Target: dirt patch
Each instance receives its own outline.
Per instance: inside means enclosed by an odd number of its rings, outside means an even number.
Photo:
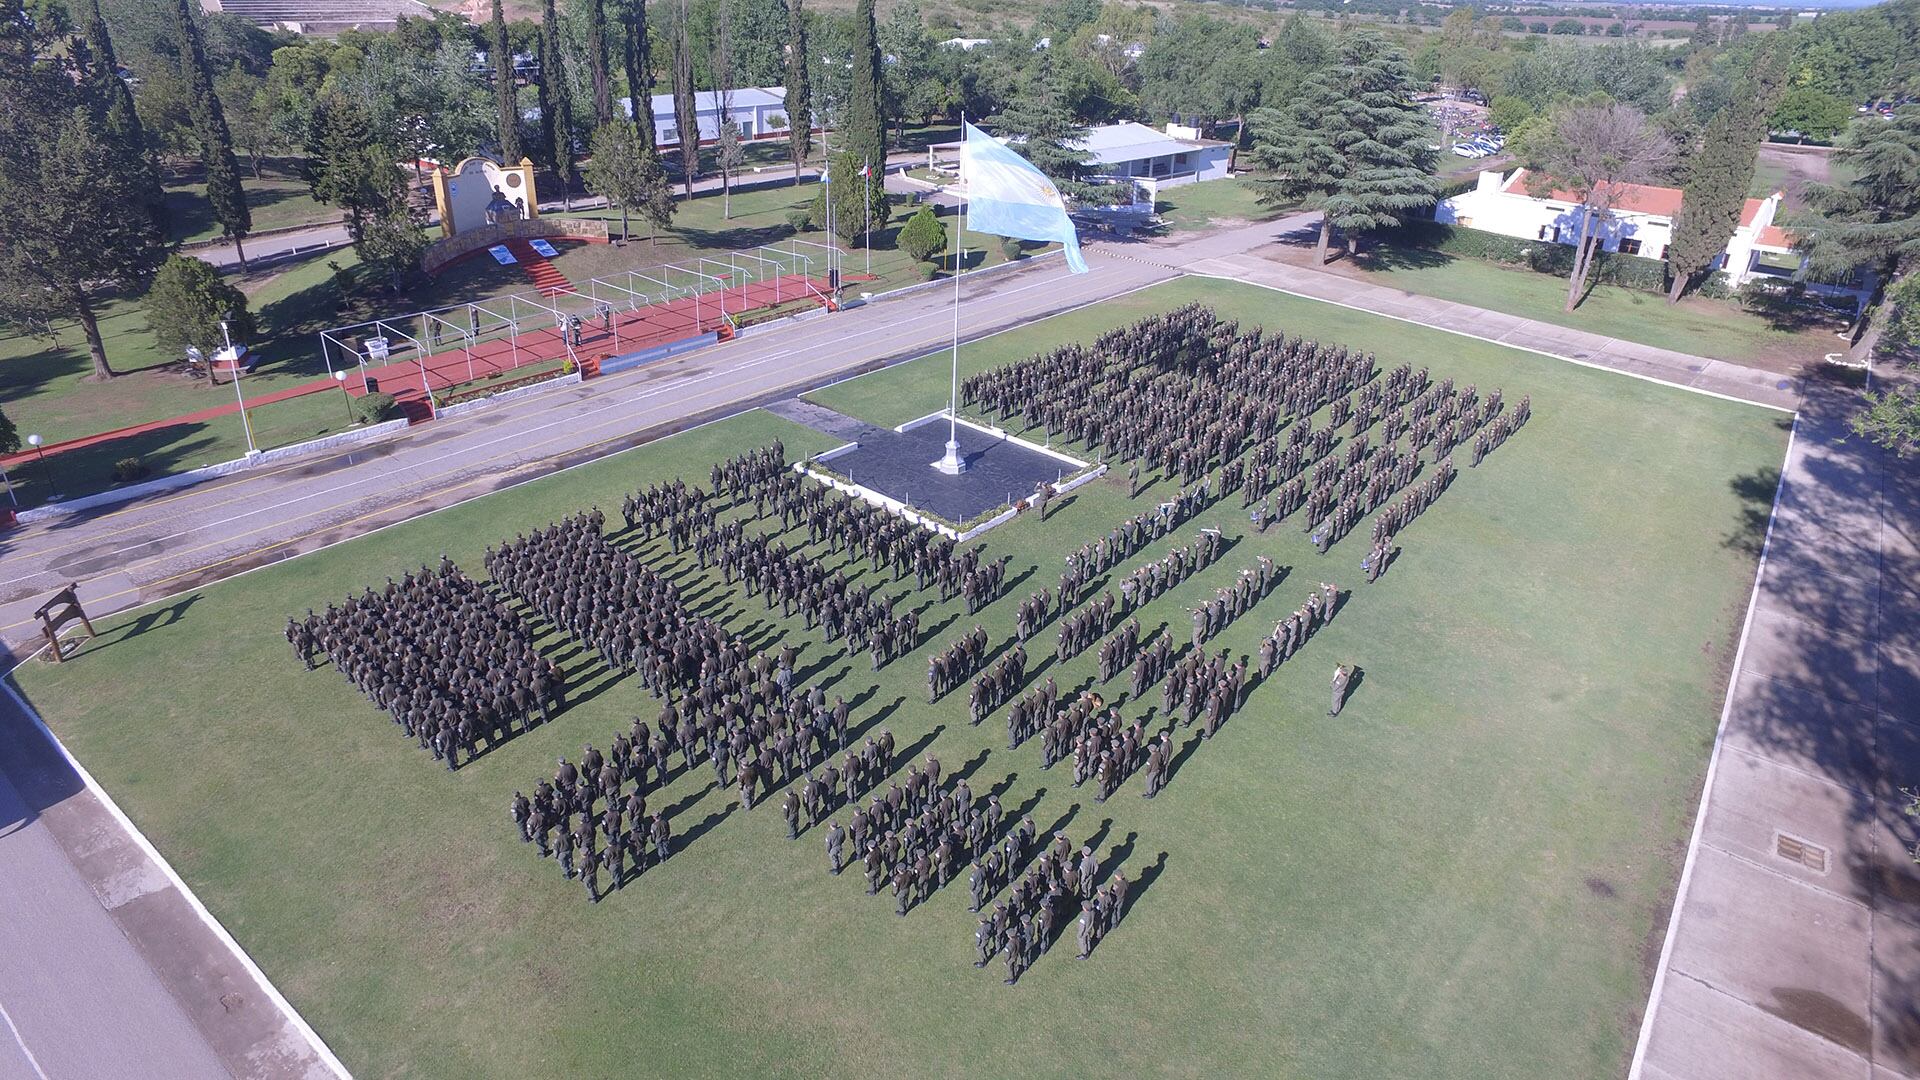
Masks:
[[[1831,176],[1829,165],[1831,151],[1826,148],[1764,144],[1758,150],[1756,165],[1766,175],[1777,173],[1783,177],[1777,184],[1784,195],[1782,209],[1787,212],[1797,212],[1807,209],[1804,193],[1807,183],[1829,183]]]

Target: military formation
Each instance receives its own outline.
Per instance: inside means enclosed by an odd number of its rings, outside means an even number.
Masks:
[[[533,647],[534,635],[508,603],[443,557],[437,570],[425,567],[320,612],[289,620],[285,633],[297,659],[312,671],[321,655],[421,746],[450,770],[535,724],[547,721],[566,705],[565,679],[557,664]]]
[[[1006,966],[1005,984],[1014,985],[1064,931],[1067,921],[1077,916],[1078,959],[1088,959],[1101,937],[1117,925],[1125,910],[1129,883],[1121,867],[1103,884],[1099,879],[1101,862],[1090,846],[1082,845],[1077,851],[1065,835],[1057,832],[1048,846],[988,914],[982,916],[976,930],[976,967],[984,967],[996,956],[1002,957]],[[974,911],[981,910],[980,889],[974,889]]]

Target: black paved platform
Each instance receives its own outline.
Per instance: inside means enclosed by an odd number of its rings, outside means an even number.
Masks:
[[[957,477],[936,471],[932,463],[944,457],[949,425],[936,420],[900,433],[887,430],[870,429],[854,449],[821,463],[858,484],[956,524],[963,524],[995,508],[1030,495],[1039,481],[1053,482],[1076,469],[1061,460],[962,424],[958,429],[958,442],[969,467]]]

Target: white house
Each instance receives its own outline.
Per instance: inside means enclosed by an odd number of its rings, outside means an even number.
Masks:
[[[1556,189],[1537,196],[1528,190],[1526,169],[1516,169],[1510,174],[1488,171],[1480,173],[1475,189],[1439,202],[1435,215],[1437,221],[1523,239],[1575,245],[1579,234],[1579,199],[1571,192]],[[1672,239],[1674,219],[1682,207],[1681,189],[1650,185],[1619,185],[1607,216],[1590,226],[1590,233],[1606,251],[1664,260]],[[1775,222],[1783,195],[1776,191],[1764,198],[1746,198],[1739,223],[1716,267],[1726,273],[1733,288],[1757,279],[1795,279],[1804,267],[1804,258],[1795,250],[1788,234]],[[1810,291],[1859,297],[1871,284],[1831,285],[1805,281]]]
[[[791,121],[785,106],[785,87],[738,88],[732,92],[729,115],[746,140],[787,136]],[[652,94],[651,103],[657,145],[664,148],[678,146],[680,139],[672,94]],[[717,139],[719,131],[720,102],[718,93],[711,91],[700,91],[694,94],[701,142],[709,143]],[[622,97],[619,104],[625,115],[632,116],[631,98]]]
[[[1199,138],[1195,130],[1170,123],[1164,132],[1139,123],[1127,122],[1091,128],[1077,146],[1086,152],[1089,170],[1094,180],[1132,180],[1149,203],[1159,188],[1227,177],[1232,145],[1226,142]],[[933,144],[928,148],[928,169],[952,173],[957,167],[960,142]]]

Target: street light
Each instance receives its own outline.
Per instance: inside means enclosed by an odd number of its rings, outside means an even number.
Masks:
[[[30,434],[27,440],[30,446],[35,449],[38,459],[43,469],[43,476],[48,493],[43,500],[50,503],[58,501],[63,497],[56,489],[51,474],[50,467],[46,461],[42,437],[37,434]]]
[[[354,423],[351,401],[351,396],[346,387],[346,382],[348,375],[345,370],[336,370],[332,376],[342,391],[345,404],[350,424]]]
[[[223,352],[228,361],[247,444],[248,456],[258,453],[251,428],[241,387],[241,369],[238,355],[231,341],[228,319],[223,317],[219,322],[225,344]]]

